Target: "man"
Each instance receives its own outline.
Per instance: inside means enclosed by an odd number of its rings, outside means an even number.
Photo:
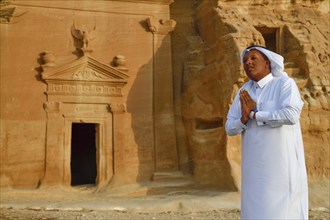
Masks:
[[[241,219],[270,219],[274,220],[285,219],[308,219],[308,197],[307,178],[302,137],[299,120],[303,104],[297,87],[294,81],[284,71],[283,57],[260,46],[252,46],[244,50],[241,57],[244,69],[250,80],[242,86],[235,98],[228,113],[226,125],[226,133],[231,136],[241,134],[242,138],[242,176],[241,199]]]

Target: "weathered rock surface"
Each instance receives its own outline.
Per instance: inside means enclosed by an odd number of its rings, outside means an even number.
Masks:
[[[201,183],[205,184],[209,183],[216,184],[224,189],[228,189],[232,187],[240,187],[240,137],[226,137],[224,129],[224,124],[229,106],[238,89],[247,79],[240,62],[239,57],[242,50],[246,47],[253,44],[264,45],[283,55],[286,63],[286,71],[298,84],[302,98],[305,103],[301,118],[307,165],[312,198],[329,204],[329,200],[322,195],[322,191],[328,195],[329,191],[329,97],[330,84],[329,77],[329,1],[296,1],[292,4],[284,1],[200,1],[198,5],[184,1],[177,1],[172,7],[172,17],[178,21],[177,30],[172,34],[173,44],[179,48],[173,51],[174,62],[175,92],[175,110],[177,121],[177,129],[183,132],[177,133],[179,138],[178,145],[182,152],[186,152],[186,161],[191,163],[193,176]]]
[[[329,20],[329,0],[297,0],[293,1],[277,0],[204,0],[196,1],[178,0],[94,1],[1,1],[1,131],[0,164],[1,188],[71,187],[73,175],[79,172],[71,169],[72,158],[83,161],[82,157],[73,154],[73,135],[77,124],[92,124],[93,157],[85,160],[96,162],[95,185],[99,191],[110,191],[115,187],[138,183],[143,187],[148,182],[166,183],[173,186],[188,187],[216,188],[221,191],[240,191],[240,137],[227,137],[224,129],[228,108],[238,89],[247,79],[239,59],[242,49],[252,44],[264,45],[283,55],[286,62],[286,71],[297,82],[305,105],[301,117],[312,204],[329,206],[329,170],[330,85]],[[79,130],[83,136],[92,135]]]

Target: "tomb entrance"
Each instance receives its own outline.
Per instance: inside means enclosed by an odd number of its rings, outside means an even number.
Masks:
[[[89,56],[83,56],[78,59],[63,65],[53,66],[43,66],[42,79],[47,83],[47,102],[44,103],[44,108],[47,114],[46,150],[45,167],[45,175],[42,181],[42,186],[62,185],[70,187],[73,186],[91,184],[97,187],[101,187],[108,184],[111,180],[114,174],[114,146],[116,142],[116,130],[122,130],[119,123],[114,123],[119,115],[126,112],[125,99],[122,90],[128,79],[127,74],[111,66],[104,64]]]
[[[82,185],[86,185],[88,184],[95,185],[96,181],[97,171],[96,152],[97,148],[96,144],[97,140],[96,127],[98,125],[91,123],[72,123],[71,144],[71,162],[70,160],[71,167],[71,186]]]

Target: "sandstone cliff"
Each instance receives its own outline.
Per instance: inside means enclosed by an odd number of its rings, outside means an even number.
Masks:
[[[240,188],[240,140],[236,137],[232,138],[225,135],[224,126],[228,109],[231,102],[238,89],[247,79],[241,65],[239,58],[241,52],[245,47],[253,44],[264,45],[283,55],[285,59],[285,70],[298,84],[302,98],[305,103],[301,118],[308,173],[311,186],[323,179],[324,190],[329,192],[328,180],[329,176],[329,94],[330,90],[329,71],[330,66],[329,41],[329,1],[253,1],[199,1],[195,3],[177,0],[172,6],[172,17],[178,21],[178,26],[172,37],[173,41],[173,49],[175,88],[175,100],[179,149],[185,153],[184,161],[190,165],[191,171],[197,180],[204,183],[216,183],[225,188],[233,185]]]

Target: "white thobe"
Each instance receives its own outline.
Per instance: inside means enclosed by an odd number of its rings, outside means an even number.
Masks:
[[[308,219],[308,195],[307,178],[303,145],[301,130],[299,120],[301,111],[303,104],[296,84],[293,79],[286,77],[274,77],[270,74],[257,82],[249,80],[241,89],[247,90],[250,95],[257,103],[257,108],[256,119],[250,119],[245,126],[240,120],[241,116],[241,106],[238,92],[228,113],[226,124],[226,131],[229,136],[240,134],[242,135],[242,175],[241,198],[241,219],[270,219],[274,220],[285,219]]]

